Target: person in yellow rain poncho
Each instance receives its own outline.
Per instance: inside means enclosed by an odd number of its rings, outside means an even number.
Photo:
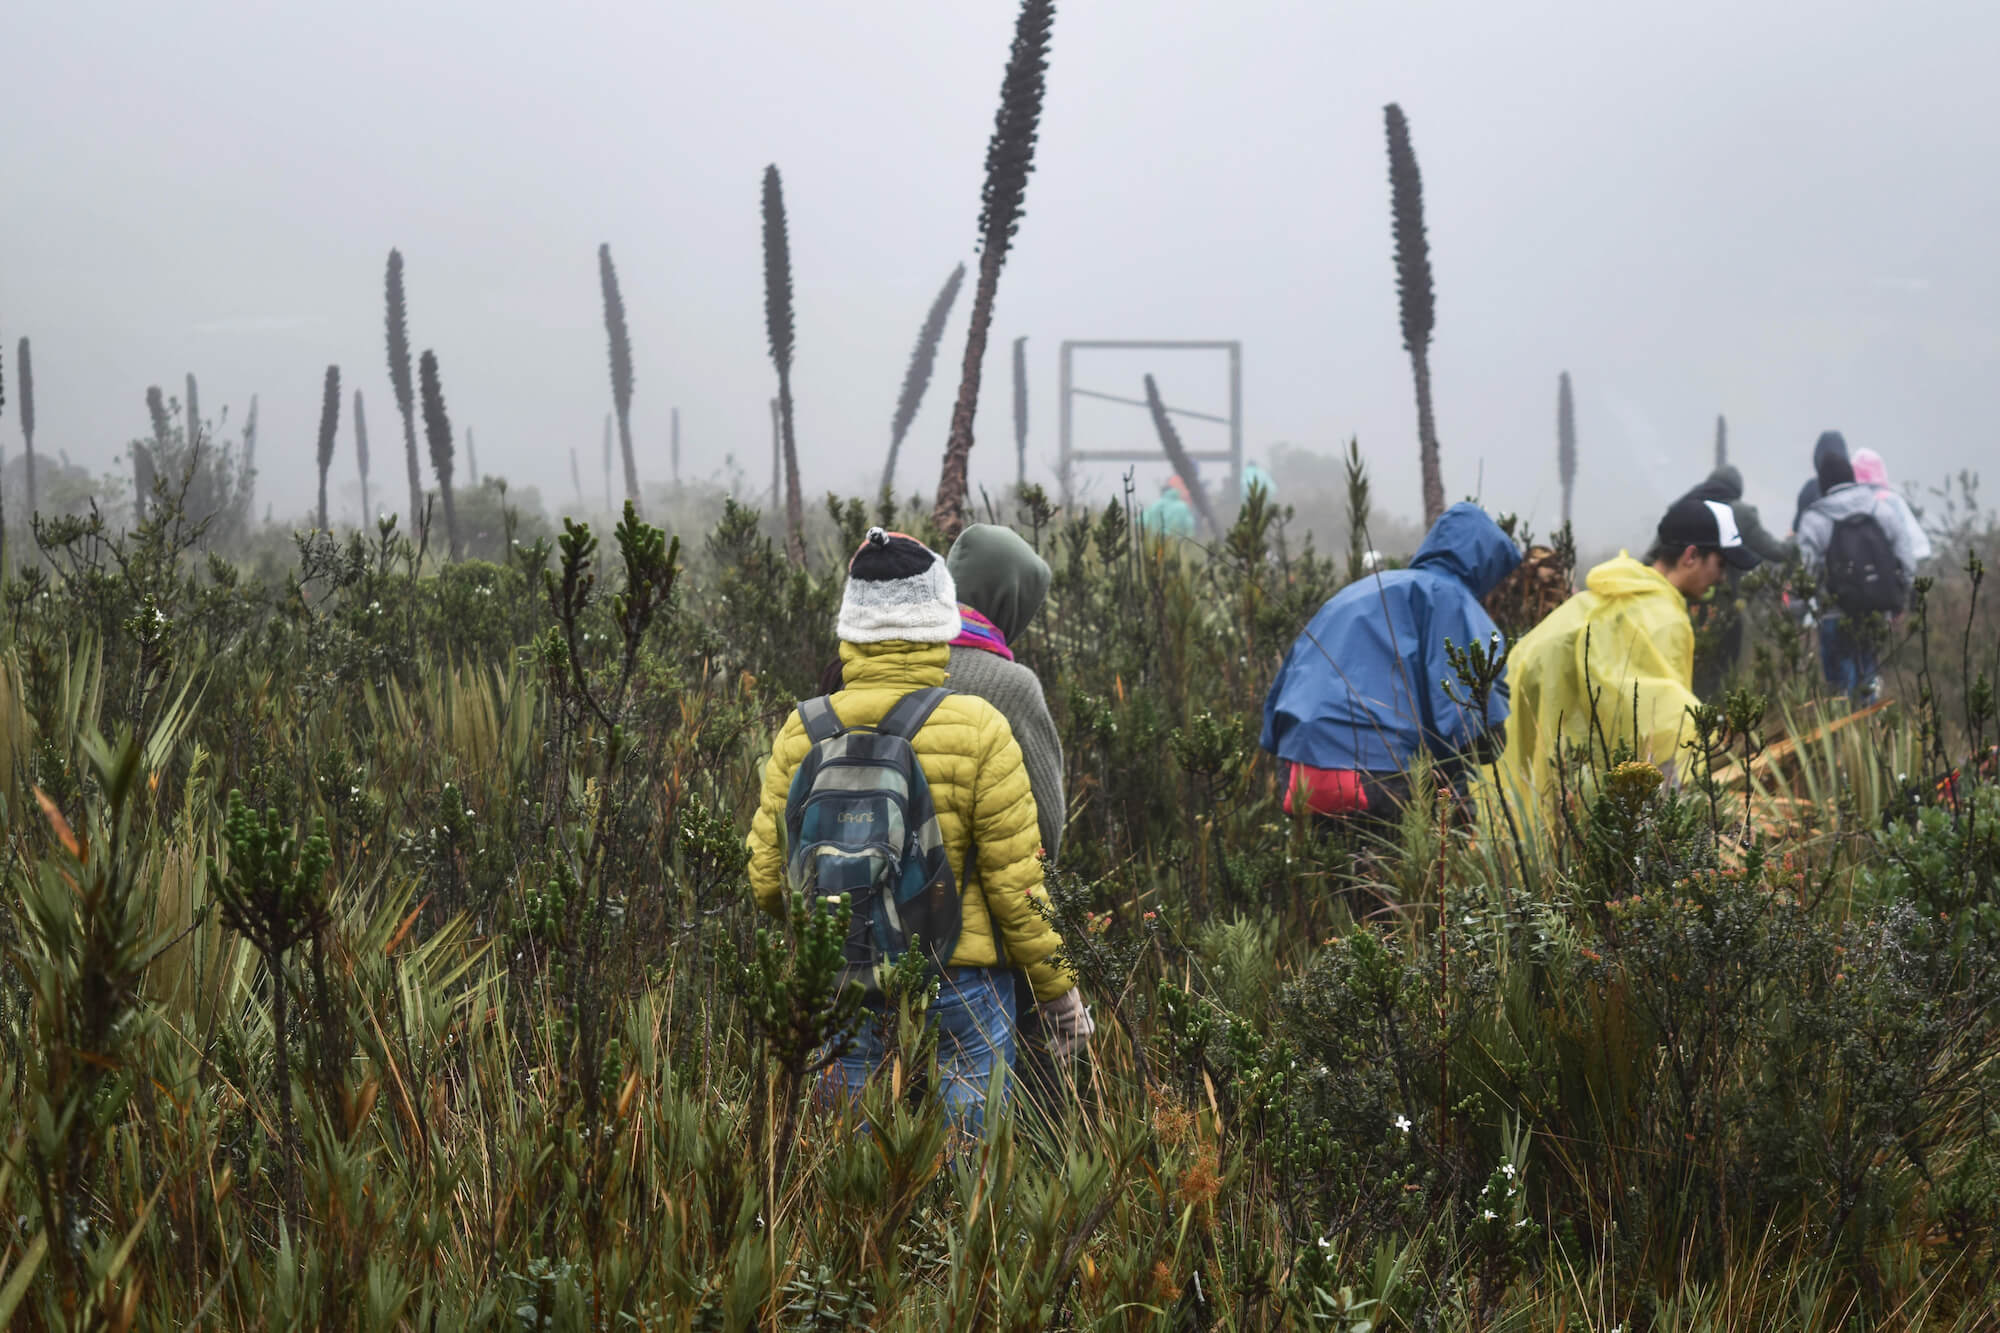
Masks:
[[[1748,570],[1759,559],[1744,543],[1728,505],[1689,496],[1676,501],[1659,524],[1656,541],[1644,562],[1623,554],[1590,570],[1585,588],[1517,641],[1508,661],[1511,706],[1506,747],[1495,771],[1517,815],[1549,811],[1561,788],[1557,766],[1566,753],[1585,754],[1599,762],[1625,744],[1672,779],[1687,776],[1691,756],[1680,747],[1690,735],[1687,711],[1698,702],[1692,691],[1694,636],[1687,605],[1707,595],[1729,568]]]

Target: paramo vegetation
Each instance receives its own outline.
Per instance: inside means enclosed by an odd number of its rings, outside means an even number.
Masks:
[[[1545,858],[1415,801],[1393,846],[1328,842],[1288,818],[1254,731],[1264,688],[1292,633],[1348,575],[1255,491],[1218,544],[1143,539],[1127,502],[1064,514],[1030,487],[989,518],[1015,525],[1055,570],[1048,610],[1015,648],[1049,683],[1072,791],[1063,859],[1048,870],[1056,924],[1100,1023],[1076,1097],[1021,1096],[958,1144],[925,1078],[935,1054],[906,1002],[897,1069],[854,1113],[809,1103],[818,1049],[839,1020],[837,936],[758,918],[747,900],[742,836],[771,732],[829,662],[842,565],[867,523],[899,515],[828,498],[796,567],[765,514],[679,490],[608,528],[504,513],[496,558],[450,561],[399,531],[297,534],[289,560],[231,553],[172,488],[133,530],[43,519],[1,590],[0,779],[8,852],[0,1022],[0,1306],[16,1327],[689,1328],[1599,1328],[1984,1326],[2000,1215],[1992,1103],[2000,940],[2000,796],[1971,757],[1992,743],[1992,621],[1979,588],[1995,529],[1963,507],[1890,661],[1892,707],[1783,757],[1774,738],[1847,705],[1816,698],[1764,573],[1742,592],[1759,648],[1707,722],[1710,746],[1752,760],[1754,799],[1727,781],[1674,790],[1643,764],[1599,766]]]

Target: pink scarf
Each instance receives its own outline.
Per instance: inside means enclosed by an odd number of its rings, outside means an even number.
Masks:
[[[994,653],[1009,661],[1014,661],[1014,655],[1008,646],[1004,634],[987,617],[962,602],[959,607],[962,625],[961,632],[951,643],[952,647],[964,646]]]

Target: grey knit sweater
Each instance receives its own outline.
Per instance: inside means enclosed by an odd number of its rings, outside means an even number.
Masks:
[[[1036,805],[1043,848],[1052,861],[1058,856],[1066,818],[1062,749],[1039,679],[1030,669],[988,651],[956,645],[950,651],[947,685],[952,690],[986,699],[1005,717],[1023,753]]]

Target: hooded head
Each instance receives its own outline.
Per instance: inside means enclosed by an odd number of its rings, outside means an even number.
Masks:
[[[846,643],[901,641],[920,643],[949,643],[961,630],[957,591],[945,561],[917,539],[874,526],[851,561],[837,624],[837,636]]]
[[[1410,565],[1414,569],[1430,569],[1450,574],[1466,584],[1477,598],[1484,598],[1519,566],[1522,556],[1512,539],[1477,505],[1463,501],[1450,507],[1431,528]]]
[[[1840,485],[1852,483],[1855,478],[1846,443],[1840,432],[1828,430],[1822,433],[1815,445],[1813,457],[1817,483],[1822,495]]]
[[[945,562],[960,601],[988,618],[1010,643],[1022,633],[1042,607],[1050,585],[1050,569],[1029,544],[1009,527],[974,523],[964,528],[953,544]]]
[[[1863,448],[1854,452],[1851,459],[1854,478],[1857,483],[1875,486],[1886,486],[1888,482],[1885,462],[1875,450]]]
[[[1742,499],[1744,488],[1740,470],[1730,464],[1724,464],[1714,469],[1709,476],[1693,493],[1701,499],[1712,499],[1727,503],[1734,503]]]

